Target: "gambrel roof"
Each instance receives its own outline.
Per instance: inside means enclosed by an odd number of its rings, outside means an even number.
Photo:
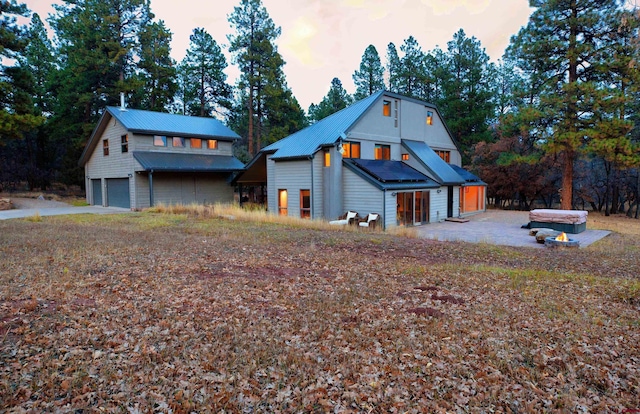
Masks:
[[[213,139],[230,141],[240,139],[239,135],[234,132],[216,119],[181,115],[134,109],[125,109],[109,106],[102,115],[88,142],[78,164],[82,166],[87,162],[92,154],[109,122],[113,118],[119,122],[131,133],[143,135],[155,135],[176,136],[189,138]]]

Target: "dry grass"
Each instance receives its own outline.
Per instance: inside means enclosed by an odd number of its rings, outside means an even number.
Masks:
[[[587,249],[556,251],[413,239],[384,233],[315,228],[312,221],[251,221],[236,210],[216,210],[212,213],[188,209],[105,216],[42,217],[40,222],[13,220],[0,222],[0,411],[15,412],[342,412],[621,412],[638,408],[640,376],[640,278],[640,253],[612,243],[607,251]],[[615,234],[629,246],[640,246],[640,235]]]

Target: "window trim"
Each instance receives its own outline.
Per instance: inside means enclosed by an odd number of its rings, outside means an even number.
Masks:
[[[155,146],[162,147],[166,147],[167,145],[167,136],[155,135],[153,137],[153,145]],[[161,145],[160,143],[161,141]]]
[[[304,219],[311,219],[311,193],[309,189],[301,189],[300,192],[300,217]],[[305,196],[308,202],[308,207],[305,207],[304,204]]]
[[[287,189],[278,189],[278,214],[282,216],[287,216],[288,214],[288,193]]]
[[[391,146],[386,144],[375,144],[374,151],[374,159],[377,160],[390,160],[390,154]],[[378,156],[378,151],[380,155],[380,157],[378,157]]]
[[[343,143],[343,158],[360,159],[361,157],[361,142],[357,141],[346,141],[344,142]],[[354,147],[357,148],[357,156],[353,154],[354,152]]]
[[[390,117],[391,115],[391,101],[389,100],[383,100],[382,114],[386,117]]]
[[[128,153],[128,134],[123,134],[125,135],[121,135],[121,152],[124,153]]]
[[[172,138],[172,147],[177,148],[184,148],[186,145],[185,138],[181,137],[177,137],[175,136],[173,137]],[[178,145],[175,144],[178,143]]]

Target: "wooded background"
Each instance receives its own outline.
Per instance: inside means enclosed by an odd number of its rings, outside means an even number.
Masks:
[[[463,154],[463,164],[487,182],[490,202],[500,207],[528,209],[535,205],[584,208],[639,217],[640,151],[638,125],[638,29],[640,20],[636,7],[622,0],[529,0],[534,10],[527,25],[514,35],[501,60],[492,62],[479,41],[459,29],[445,48],[424,51],[412,35],[399,46],[389,42],[383,58],[372,44],[364,50],[359,68],[354,68],[355,92],[347,93],[338,77],[333,79],[324,98],[304,111],[292,93],[283,71],[284,62],[275,43],[281,32],[260,0],[241,0],[229,17],[228,44],[232,62],[227,62],[219,39],[215,39],[203,28],[194,28],[185,58],[179,63],[170,57],[171,33],[162,21],[155,20],[148,0],[65,0],[48,20],[54,35],[50,37],[40,16],[31,13],[26,6],[13,0],[0,2],[0,143],[0,190],[48,189],[55,183],[83,186],[83,172],[77,165],[82,150],[106,105],[119,105],[121,92],[131,108],[219,118],[242,137],[234,151],[245,163],[262,148],[383,88],[437,105]],[[231,86],[223,70],[231,63],[241,71],[238,80]],[[17,16],[31,17],[27,26],[17,24]]]

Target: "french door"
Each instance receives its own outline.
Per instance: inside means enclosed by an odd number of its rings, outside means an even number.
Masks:
[[[397,202],[397,224],[400,226],[408,226],[424,224],[429,222],[429,191],[410,191],[408,192],[399,192],[396,194]]]

